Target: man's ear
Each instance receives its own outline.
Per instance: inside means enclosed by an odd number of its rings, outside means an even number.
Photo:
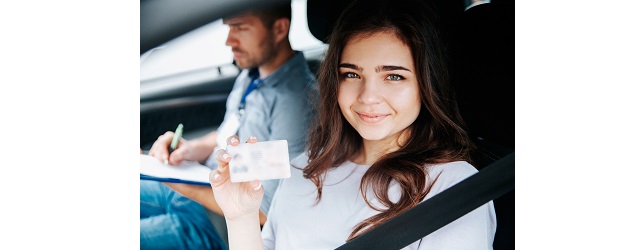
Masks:
[[[288,34],[290,26],[290,20],[286,18],[280,18],[274,21],[272,31],[275,39],[275,43],[279,43],[285,39],[288,38]]]

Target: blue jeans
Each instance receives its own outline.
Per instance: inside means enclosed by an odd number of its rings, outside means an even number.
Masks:
[[[215,230],[203,206],[181,195],[159,182],[144,180],[140,180],[140,249],[219,249],[226,250],[228,247]]]

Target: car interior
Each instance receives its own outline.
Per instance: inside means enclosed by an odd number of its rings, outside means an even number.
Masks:
[[[465,10],[465,1],[432,0],[444,15],[443,21],[450,30],[450,54],[458,103],[466,125],[477,147],[471,163],[480,170],[515,151],[515,55],[514,50],[515,36],[514,1],[491,1]],[[185,125],[184,139],[193,139],[212,131],[221,123],[224,115],[226,98],[239,71],[233,64],[229,64],[140,81],[140,148],[147,151],[156,139],[166,131],[172,131],[179,122]],[[193,1],[193,5],[173,11],[175,1],[161,0],[141,0],[141,55],[169,40],[198,27],[227,15],[239,12],[246,6],[272,3],[268,1],[249,0],[208,3]],[[332,0],[306,0],[308,30],[319,40],[325,42],[333,24],[350,1]],[[497,218],[497,229],[493,245],[494,249],[515,249],[515,191],[511,191],[494,201]],[[303,51],[311,70],[315,73],[322,61],[326,46]],[[225,219],[208,210],[211,220],[223,239],[227,240]]]

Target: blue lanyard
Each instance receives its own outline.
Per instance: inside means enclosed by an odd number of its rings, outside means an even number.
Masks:
[[[251,81],[247,87],[243,95],[240,103],[238,108],[241,113],[243,113],[245,106],[246,101],[246,97],[254,90],[258,88],[264,81],[263,79],[259,79],[257,74],[255,74],[255,75],[251,77]]]

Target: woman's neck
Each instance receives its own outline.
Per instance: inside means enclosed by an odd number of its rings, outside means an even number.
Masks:
[[[409,133],[400,132],[398,136],[392,137],[391,136],[380,140],[367,140],[363,138],[363,146],[359,152],[354,155],[356,156],[352,158],[352,161],[357,164],[366,165],[372,165],[377,161],[383,156],[389,153],[397,151],[407,140]]]

